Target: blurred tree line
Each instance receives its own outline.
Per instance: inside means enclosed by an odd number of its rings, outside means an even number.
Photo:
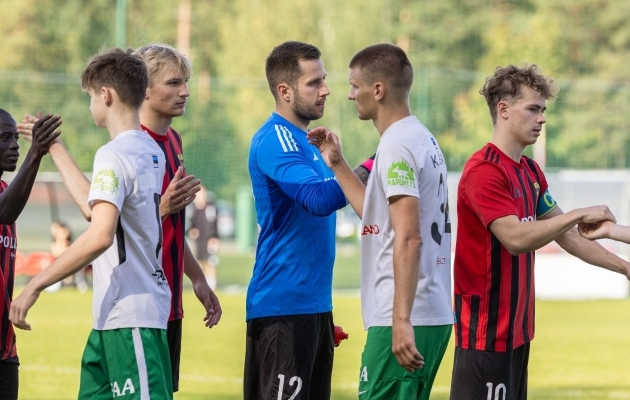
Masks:
[[[630,2],[614,0],[421,0],[300,0],[213,0],[203,1],[127,0],[126,46],[135,48],[154,41],[174,45],[192,59],[194,72],[190,82],[191,94],[185,116],[174,120],[174,127],[184,135],[186,167],[221,198],[232,199],[239,185],[248,184],[247,157],[250,138],[273,110],[274,104],[264,76],[264,61],[271,48],[284,40],[302,40],[321,48],[331,90],[324,118],[310,126],[324,124],[340,134],[349,163],[356,164],[375,152],[379,136],[370,122],[358,121],[353,104],[348,100],[347,65],[354,53],[368,45],[380,42],[398,43],[410,56],[416,75],[410,98],[413,112],[436,135],[445,153],[450,170],[460,170],[467,158],[491,138],[492,127],[485,102],[477,90],[498,65],[535,63],[560,83],[559,99],[548,104],[545,153],[547,168],[626,168],[630,166],[628,124],[630,101],[628,62],[630,58]],[[80,89],[79,76],[89,57],[105,46],[114,47],[116,35],[116,2],[112,0],[0,0],[0,55],[0,106],[19,118],[38,109],[63,115],[63,139],[83,171],[90,171],[94,151],[107,140],[106,132],[96,129],[88,111],[89,99]],[[44,169],[55,170],[51,160],[45,160]]]

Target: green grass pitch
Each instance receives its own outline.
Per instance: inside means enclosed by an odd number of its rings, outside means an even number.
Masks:
[[[537,333],[532,345],[529,373],[529,400],[577,400],[630,399],[630,351],[628,347],[630,327],[630,301],[537,302]],[[91,292],[82,294],[72,289],[64,289],[56,293],[43,293],[27,319],[34,329],[29,332],[17,331],[20,362],[20,400],[63,400],[75,398],[78,391],[80,359],[91,325]],[[203,311],[191,290],[187,290],[184,298],[185,310],[180,389],[174,398],[180,400],[214,399],[223,400],[242,399],[242,383],[245,337],[245,293],[221,289],[218,293],[225,313],[219,325],[209,330],[203,326]],[[351,336],[336,349],[332,384],[334,400],[356,399],[360,357],[365,338],[362,324],[358,291],[337,290],[334,294],[334,318]],[[236,284],[246,282],[251,269],[251,257],[232,258],[222,257],[219,271],[220,282]],[[356,255],[346,256],[339,254],[334,286],[341,288],[350,286],[357,280]],[[448,400],[453,351],[452,339],[435,384],[432,399]]]

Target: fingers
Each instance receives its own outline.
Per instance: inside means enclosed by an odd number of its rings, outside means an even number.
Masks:
[[[25,321],[28,311],[27,309],[23,309],[19,307],[12,304],[10,309],[10,313],[9,318],[15,327],[24,330],[31,330],[31,326]]]
[[[399,363],[402,367],[408,371],[413,373],[414,369],[422,369],[424,366],[424,359],[415,347],[415,345],[408,345],[394,352],[396,358]]]

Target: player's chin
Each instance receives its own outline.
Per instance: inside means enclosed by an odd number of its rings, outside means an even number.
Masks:
[[[11,172],[15,171],[17,168],[17,162],[8,162],[4,164],[1,169],[2,171]]]

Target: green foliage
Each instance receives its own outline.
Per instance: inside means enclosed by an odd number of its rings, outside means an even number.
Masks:
[[[397,0],[389,1],[277,0],[191,1],[139,0],[127,2],[127,44],[133,48],[152,42],[165,42],[181,48],[192,58],[194,71],[190,81],[191,96],[185,116],[174,121],[174,127],[183,134],[188,171],[198,177],[220,197],[232,199],[238,186],[249,184],[246,163],[250,138],[275,107],[264,76],[264,61],[271,48],[285,40],[302,40],[319,46],[328,75],[327,82],[331,90],[324,117],[310,126],[325,125],[340,135],[348,162],[356,165],[375,152],[379,137],[372,123],[358,120],[352,102],[348,101],[347,64],[359,49],[377,42],[396,43],[407,51],[415,70],[415,81],[410,94],[411,111],[437,136],[451,170],[460,169],[469,156],[491,138],[492,126],[484,100],[477,90],[498,65],[535,63],[560,83],[561,91],[557,101],[549,103],[547,131],[547,165],[556,168],[630,168],[628,125],[630,91],[628,87],[630,52],[630,3],[613,0],[519,0]],[[4,56],[0,71],[0,104],[18,119],[39,109],[63,115],[63,139],[82,170],[90,171],[94,151],[107,140],[106,133],[97,129],[89,116],[87,98],[80,92],[79,75],[89,57],[104,46],[113,47],[116,29],[115,2],[104,0],[51,0],[44,5],[32,0],[3,0],[0,16],[0,51]],[[188,2],[192,12],[187,26],[181,12]],[[42,170],[55,170],[51,161],[45,160]]]

